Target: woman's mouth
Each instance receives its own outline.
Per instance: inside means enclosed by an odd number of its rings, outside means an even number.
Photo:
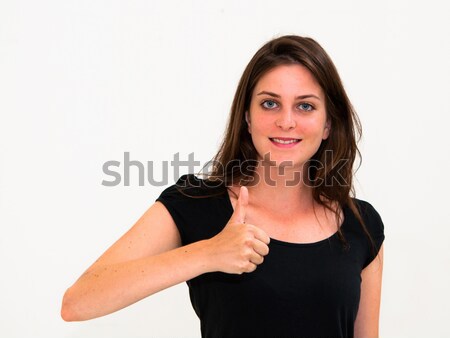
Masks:
[[[286,148],[290,148],[294,146],[300,142],[301,140],[302,139],[288,138],[269,138],[273,144],[277,146],[277,147]]]

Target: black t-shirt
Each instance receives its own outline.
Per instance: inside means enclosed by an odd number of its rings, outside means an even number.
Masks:
[[[354,325],[360,299],[361,272],[375,257],[368,240],[355,216],[347,206],[343,206],[344,220],[341,229],[349,245],[349,250],[344,250],[337,233],[326,239],[313,243],[302,244],[285,242],[274,239],[270,241],[268,254],[254,272],[239,275],[216,272],[203,274],[186,282],[189,288],[190,297],[194,310],[200,319],[202,337],[353,337]],[[165,189],[157,200],[164,204],[179,229],[183,245],[210,238],[219,233],[228,222],[233,212],[233,207],[224,187],[207,187],[204,182],[193,175],[183,175],[175,185]],[[384,239],[384,227],[378,212],[367,202],[354,198],[374,242],[376,255]],[[186,179],[198,187],[185,189],[182,194],[176,186],[186,186]],[[188,196],[203,196],[210,194],[210,197],[202,198]]]

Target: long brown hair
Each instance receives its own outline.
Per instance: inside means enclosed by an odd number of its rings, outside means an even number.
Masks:
[[[339,206],[348,206],[362,225],[364,231],[373,245],[373,242],[356,205],[352,199],[355,195],[353,184],[353,165],[357,155],[362,159],[357,144],[361,136],[361,125],[346,93],[339,75],[331,59],[322,47],[312,38],[290,35],[276,38],[268,42],[259,49],[246,67],[240,80],[235,94],[224,138],[218,152],[212,161],[213,165],[209,178],[210,182],[219,180],[230,183],[247,184],[251,179],[257,158],[257,152],[253,144],[245,119],[245,112],[249,110],[253,90],[262,76],[272,69],[281,65],[298,64],[307,68],[318,82],[324,92],[327,117],[331,127],[329,137],[323,141],[318,150],[311,160],[319,161],[322,166],[310,166],[309,177],[315,182],[323,182],[313,186],[313,198],[319,204],[333,211],[339,224],[341,223]],[[343,244],[348,245],[339,227],[338,235]],[[326,201],[333,201],[338,202],[338,206],[334,209]]]

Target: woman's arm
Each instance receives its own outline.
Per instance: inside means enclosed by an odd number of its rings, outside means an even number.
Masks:
[[[65,293],[61,311],[62,318],[67,321],[77,321],[90,319],[111,313],[134,303],[161,290],[196,277],[206,272],[221,271],[227,273],[240,274],[254,271],[268,253],[268,244],[270,239],[264,231],[253,225],[245,223],[245,209],[248,203],[248,193],[246,188],[242,187],[235,209],[228,223],[220,233],[209,239],[200,241],[181,247],[180,234],[171,216],[163,204],[157,202],[140,218],[136,224],[101,256]]]
[[[355,322],[355,329],[354,334],[355,338],[373,338],[379,336],[379,316],[382,280],[383,260],[383,245],[382,245],[376,258],[362,271],[361,276],[362,280],[361,285],[361,295],[358,313]]]
[[[161,290],[193,278],[208,271],[206,246],[203,241],[198,242],[182,247],[179,232],[172,218],[164,206],[160,202],[156,202],[137,222],[134,226],[115,243],[67,290],[64,296],[61,311],[62,318],[67,321],[76,321],[85,320],[105,315],[125,307]]]

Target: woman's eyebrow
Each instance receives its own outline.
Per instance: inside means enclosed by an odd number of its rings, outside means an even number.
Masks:
[[[320,101],[321,99],[317,96],[313,94],[304,94],[306,95],[301,95],[296,97],[296,99],[301,99],[310,98],[312,97],[318,99]],[[275,93],[266,91],[262,91],[256,95],[261,95],[265,94],[276,98],[281,98],[281,96]]]

